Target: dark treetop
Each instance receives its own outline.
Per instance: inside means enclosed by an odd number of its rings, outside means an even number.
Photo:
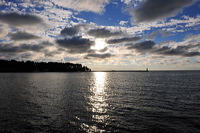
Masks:
[[[23,62],[25,61],[6,60],[0,60],[0,72],[85,72],[90,71],[92,70],[85,66],[83,66],[80,64],[66,63],[48,62],[37,62],[29,61]]]

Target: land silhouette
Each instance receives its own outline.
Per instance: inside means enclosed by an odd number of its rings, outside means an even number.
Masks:
[[[88,66],[82,66],[82,64],[65,63],[51,62],[43,62],[25,61],[7,60],[0,60],[0,72],[88,72],[92,70],[87,67]]]

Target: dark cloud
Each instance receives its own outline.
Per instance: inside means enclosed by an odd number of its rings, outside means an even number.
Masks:
[[[23,32],[15,32],[17,33],[12,33],[8,35],[12,38],[11,39],[15,41],[26,40],[39,39],[40,37],[29,33]]]
[[[33,56],[35,56],[30,53],[24,53],[20,55],[20,58],[23,59],[28,59],[32,57]]]
[[[155,49],[155,43],[152,41],[143,41],[145,42],[134,43],[136,44],[131,43],[124,45],[127,46],[128,49],[134,49],[140,52],[148,52]]]
[[[194,45],[188,44],[190,45],[182,46],[178,46],[175,48],[171,48],[167,46],[165,46],[161,48],[159,48],[152,52],[155,53],[163,55],[174,56],[183,56],[187,57],[198,56],[200,55],[200,52],[196,51],[197,52],[189,52],[189,49],[193,48],[197,48],[200,47],[200,44]]]
[[[122,35],[123,33],[120,31],[115,31],[113,32],[105,28],[101,28],[97,29],[93,29],[88,31],[88,35],[93,36],[97,38],[106,38],[114,36]]]
[[[132,49],[137,51],[138,52],[143,54],[146,53],[156,54],[160,55],[171,56],[180,56],[187,57],[200,56],[200,52],[196,51],[192,51],[189,49],[196,48],[200,48],[200,44],[192,45],[191,44],[183,46],[178,46],[175,48],[174,48],[167,46],[160,47],[156,46],[155,42],[151,41],[145,41],[143,42],[132,44],[134,43],[132,43],[124,45],[128,48],[127,49],[133,50]]]
[[[10,53],[21,52],[19,48],[20,47],[14,46],[11,44],[4,44],[0,43],[0,52],[3,53]]]
[[[122,54],[122,56],[129,57],[130,56],[131,57],[136,55],[134,54]]]
[[[90,47],[94,45],[94,42],[89,39],[87,39],[80,37],[74,37],[70,38],[60,39],[56,40],[56,43],[60,46],[64,47],[68,49],[68,52],[73,53],[86,53],[90,51]]]
[[[111,39],[106,42],[109,44],[113,44],[122,43],[126,42],[137,41],[141,39],[141,37],[131,37],[129,38],[123,38]]]
[[[21,44],[23,45],[19,46],[19,51],[26,52],[24,51],[29,51],[40,52],[43,48],[44,50],[44,46],[42,45],[35,45]]]
[[[0,46],[0,52],[3,53],[18,53],[30,51],[38,52],[42,52],[43,50],[49,46],[52,46],[53,44],[49,42],[42,42],[38,44],[27,44],[23,43],[25,44],[20,44],[19,46],[15,46],[12,44],[5,44],[1,43]]]
[[[187,52],[185,51],[187,50],[180,48],[176,47],[178,48],[172,48],[165,46],[161,48],[156,50],[155,53],[162,54],[163,55],[176,56],[181,55]]]
[[[91,54],[86,54],[88,55],[84,58],[89,59],[91,57],[96,58],[103,59],[112,57],[113,55],[109,53],[99,54],[93,53],[89,53]]]
[[[20,48],[24,50],[25,51],[30,50],[28,51],[42,52],[47,48],[54,45],[54,44],[48,41],[45,41],[41,42],[37,44],[25,44],[25,43],[20,45]]]
[[[12,25],[16,26],[31,25],[39,24],[43,22],[43,20],[37,16],[33,15],[26,14],[10,13],[0,13],[0,22],[2,22]]]
[[[190,5],[196,0],[145,0],[139,7],[132,12],[133,16],[134,16],[134,20],[139,23],[140,22],[146,22],[163,19],[164,18],[176,15],[179,12],[185,7]]]
[[[47,46],[53,46],[54,44],[48,41],[44,41],[39,44],[42,45],[46,47]]]
[[[187,57],[200,56],[200,52],[196,51],[197,52],[189,52],[182,55],[186,57]]]
[[[52,57],[56,55],[61,53],[61,51],[57,50],[58,51],[53,51],[45,50],[44,53],[46,57]]]
[[[74,27],[66,27],[61,31],[61,35],[66,36],[73,36],[79,33],[79,29],[78,29]]]
[[[74,36],[78,34],[81,30],[86,30],[91,26],[88,24],[77,24],[77,25],[70,27],[66,27],[61,31],[61,35],[64,36]]]

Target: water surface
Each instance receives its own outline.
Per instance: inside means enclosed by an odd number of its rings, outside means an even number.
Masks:
[[[145,132],[147,133],[152,132],[167,133],[171,132],[176,133],[196,133],[200,132],[200,71],[181,71],[179,72],[146,72],[94,72],[72,73],[0,73],[0,132]]]

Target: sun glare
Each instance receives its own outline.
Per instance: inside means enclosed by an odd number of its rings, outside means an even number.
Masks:
[[[91,49],[100,50],[104,48],[105,48],[106,44],[104,39],[96,39],[95,42],[95,46],[92,46]]]

